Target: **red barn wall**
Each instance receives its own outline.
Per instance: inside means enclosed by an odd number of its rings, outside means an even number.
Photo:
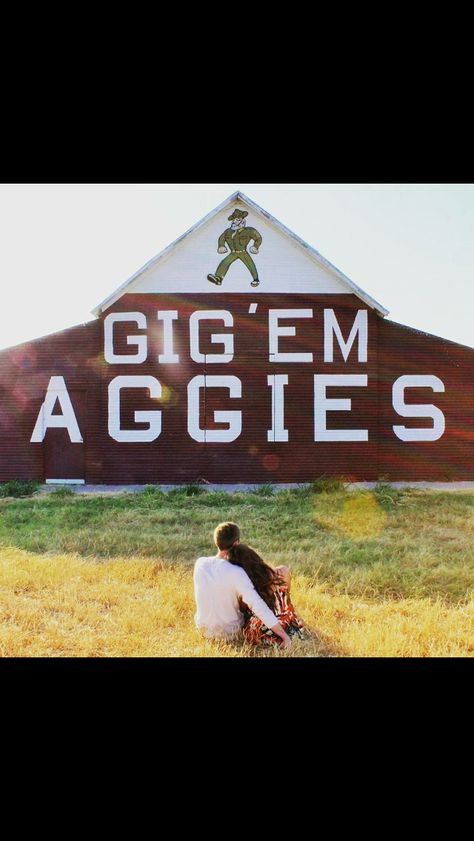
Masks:
[[[376,478],[377,388],[377,339],[378,319],[372,310],[368,310],[369,332],[368,363],[358,363],[356,341],[346,363],[336,343],[333,364],[323,363],[324,307],[334,308],[344,336],[349,335],[357,310],[368,308],[354,295],[259,294],[257,312],[249,315],[249,305],[253,300],[248,294],[190,295],[126,294],[105,312],[143,312],[147,318],[149,343],[147,361],[139,365],[117,364],[107,366],[105,377],[110,381],[116,376],[145,374],[157,377],[171,395],[168,404],[163,404],[162,435],[152,444],[119,443],[108,440],[104,447],[104,474],[107,482],[168,482],[191,481],[201,477],[211,482],[300,482],[328,473]],[[242,381],[242,399],[232,400],[225,389],[208,389],[202,396],[202,426],[208,429],[219,428],[213,421],[214,409],[242,410],[242,433],[235,442],[197,444],[187,435],[187,383],[198,374],[236,376]],[[333,388],[331,396],[352,398],[352,413],[335,413],[330,424],[335,428],[369,429],[369,443],[314,443],[314,377],[316,373],[368,374],[369,388]],[[219,321],[207,322],[201,329],[201,352],[207,355],[222,351],[222,347],[210,342],[210,333],[234,333],[234,359],[227,363],[196,363],[190,358],[189,317],[195,310],[229,310],[234,317],[234,326],[227,328]],[[315,317],[282,322],[296,325],[296,336],[279,338],[280,352],[313,352],[313,363],[273,363],[269,361],[268,312],[269,308],[286,309],[312,309]],[[289,381],[285,389],[285,425],[289,432],[289,442],[267,443],[267,432],[271,427],[271,390],[267,383],[267,375],[287,373]],[[169,309],[178,310],[179,318],[175,323],[174,350],[180,354],[180,365],[159,365],[156,360],[162,349],[162,326],[157,322],[156,311]],[[130,390],[123,400],[123,425],[132,426],[132,409],[150,409],[150,400],[144,391],[140,400],[138,391]],[[116,323],[115,353],[131,353],[126,343],[127,334],[144,334],[133,325]],[[106,412],[107,392],[104,388],[102,411]]]
[[[74,393],[82,392],[86,408],[85,419],[80,420],[84,442],[85,480],[89,483],[187,483],[203,478],[210,482],[305,482],[322,475],[343,476],[353,480],[456,480],[474,480],[474,350],[382,319],[354,295],[258,294],[218,294],[125,294],[97,320],[0,352],[0,479],[45,479],[45,443],[29,443],[51,375],[63,375],[74,405]],[[431,420],[401,418],[392,407],[392,385],[400,375],[435,374],[445,385],[445,393],[434,393],[429,389],[407,390],[406,402],[436,404],[446,416],[445,434],[436,442],[402,442],[393,433],[393,425],[430,426]],[[230,399],[226,389],[201,389],[200,402],[201,427],[222,428],[212,420],[214,409],[242,411],[242,432],[238,439],[229,443],[196,442],[187,434],[188,382],[197,375],[237,376],[242,382],[242,399]],[[147,443],[118,443],[108,434],[108,384],[120,375],[156,377],[163,387],[162,401],[152,401],[146,389],[124,389],[121,402],[121,428],[146,428],[134,421],[134,411],[156,409],[162,411],[162,431],[157,440]],[[329,388],[330,398],[351,398],[351,412],[328,412],[328,428],[368,429],[368,442],[314,442],[314,374],[368,374],[368,388]],[[346,363],[335,340],[333,363],[324,362],[324,308],[334,309],[343,335],[347,340],[358,310],[368,309],[368,361],[358,362],[356,339]],[[227,328],[220,321],[204,322],[201,328],[200,349],[203,354],[220,353],[223,347],[210,342],[211,333],[234,333],[234,359],[228,363],[195,362],[190,358],[189,317],[195,310],[229,310],[235,326]],[[111,312],[144,312],[148,329],[140,330],[132,323],[117,323],[114,328],[114,352],[131,354],[136,350],[125,342],[127,335],[147,335],[148,356],[142,364],[109,364],[104,361],[104,319]],[[268,309],[313,309],[313,318],[288,320],[297,328],[295,337],[279,337],[280,352],[313,352],[313,363],[273,363],[269,360]],[[271,427],[271,389],[266,382],[269,374],[288,374],[285,396],[285,426],[289,434],[289,442],[267,442],[267,432]],[[157,310],[178,310],[179,318],[174,323],[174,352],[180,354],[180,364],[160,364],[157,357],[163,350],[163,327],[156,317]],[[65,430],[48,429],[45,440],[50,445],[64,440]],[[257,313],[249,314],[249,303],[258,302]]]
[[[86,402],[86,427],[81,429],[85,443],[86,475],[89,482],[101,482],[101,454],[104,431],[100,410],[101,371],[103,366],[102,339],[102,324],[95,320],[0,352],[0,482],[12,479],[34,479],[44,482],[44,444],[29,442],[51,377],[58,375],[64,377],[68,389],[84,391]],[[46,434],[49,441],[62,439],[66,431],[59,429],[49,429]]]
[[[379,455],[378,474],[390,480],[435,480],[439,481],[474,480],[474,349],[384,319],[379,320]],[[446,391],[434,393],[430,388],[407,389],[406,403],[430,403],[440,408],[445,417],[445,432],[438,441],[402,442],[393,434],[393,425],[403,424],[407,427],[432,427],[432,419],[412,418],[401,418],[392,407],[392,390],[394,381],[402,374],[433,374],[441,379]]]

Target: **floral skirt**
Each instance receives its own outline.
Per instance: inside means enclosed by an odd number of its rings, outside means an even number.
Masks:
[[[302,639],[307,638],[304,629],[304,624],[297,614],[291,601],[287,587],[283,586],[275,589],[275,607],[273,611],[279,622],[283,628],[290,637],[296,636]],[[252,612],[247,607],[244,611],[244,619],[243,634],[246,641],[253,644],[279,645],[283,641]]]

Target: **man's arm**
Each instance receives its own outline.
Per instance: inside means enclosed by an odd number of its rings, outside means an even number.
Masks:
[[[245,571],[239,567],[235,567],[236,585],[237,591],[244,601],[261,621],[277,635],[282,639],[282,648],[288,648],[291,644],[291,639],[280,624],[277,618],[257,592],[251,580]]]

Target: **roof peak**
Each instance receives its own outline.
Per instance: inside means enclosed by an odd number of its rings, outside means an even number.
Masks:
[[[375,310],[382,316],[388,315],[388,311],[317,251],[240,190],[236,190],[220,204],[143,266],[111,294],[93,309],[92,313],[97,316],[119,299],[142,274],[160,261],[172,251],[177,245],[200,229],[215,216],[231,204],[240,202],[246,205],[304,250],[306,254],[347,286],[349,291],[356,295],[370,307]]]

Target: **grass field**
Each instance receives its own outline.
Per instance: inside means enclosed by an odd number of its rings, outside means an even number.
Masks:
[[[193,495],[193,488],[177,489],[166,494],[151,488],[141,493],[117,496],[73,495],[61,491],[20,499],[0,498],[0,655],[4,657],[44,656],[275,657],[355,656],[384,657],[474,657],[474,493],[449,493],[378,486],[372,491],[347,492],[341,484],[320,483],[310,487],[273,493],[269,486],[256,493],[226,494],[212,491]],[[233,520],[241,526],[243,540],[253,545],[270,564],[289,564],[293,573],[293,602],[312,635],[308,641],[296,641],[288,652],[251,649],[242,642],[227,643],[204,640],[194,628],[193,565],[197,556],[213,554],[212,531],[221,520]]]

